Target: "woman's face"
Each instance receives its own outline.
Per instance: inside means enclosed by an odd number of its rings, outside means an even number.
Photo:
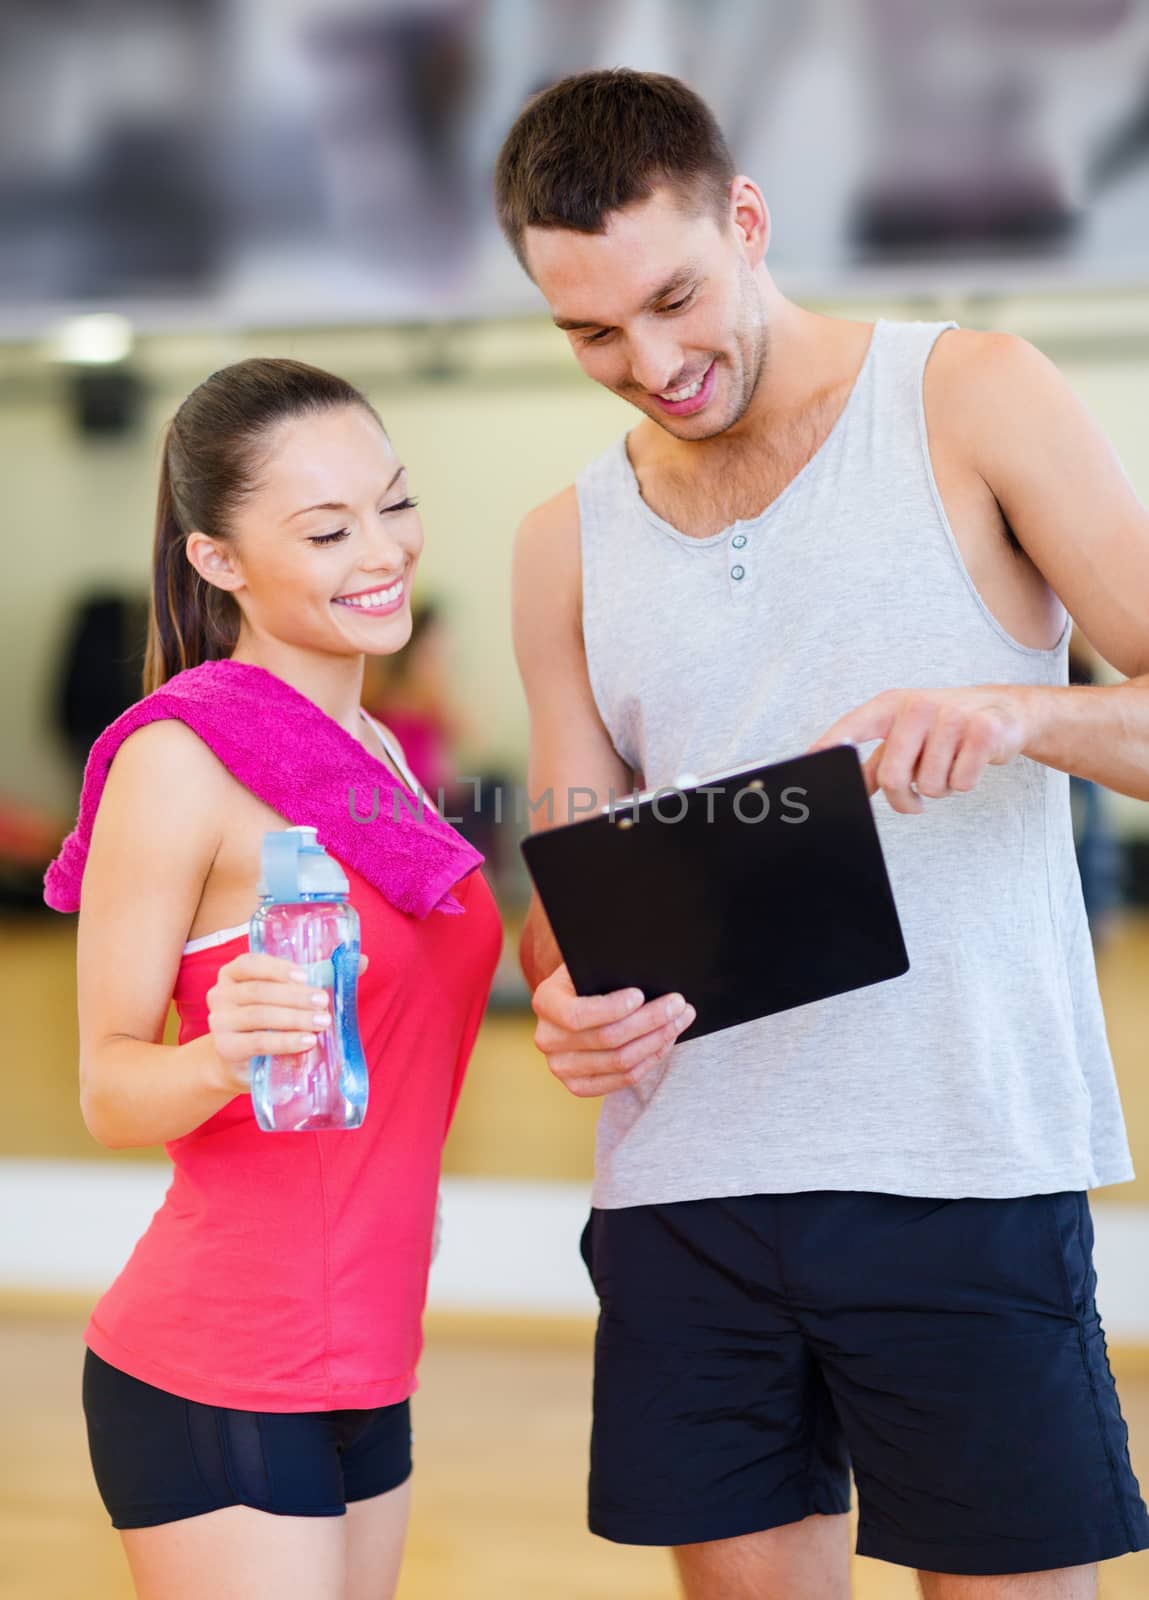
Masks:
[[[271,432],[266,450],[257,460],[258,483],[232,517],[232,541],[212,548],[228,551],[229,588],[243,611],[245,629],[297,647],[333,654],[389,654],[404,646],[411,632],[410,585],[423,545],[423,525],[408,491],[406,472],[377,420],[365,408],[353,404],[285,421]]]

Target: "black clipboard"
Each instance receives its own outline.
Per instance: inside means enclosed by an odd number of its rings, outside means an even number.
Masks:
[[[857,750],[853,745],[840,745],[785,761],[736,769],[615,801],[592,817],[545,829],[521,841],[523,855],[578,994],[589,995],[635,986],[649,999],[679,991],[697,1010],[696,1020],[678,1038],[686,1040],[901,976],[910,966]]]

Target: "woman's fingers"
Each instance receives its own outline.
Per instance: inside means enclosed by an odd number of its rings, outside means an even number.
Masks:
[[[236,1036],[242,1039],[246,1055],[280,1055],[302,1053],[314,1047],[317,1042],[316,1033],[301,1033],[277,1031],[246,1033]]]
[[[220,990],[220,1003],[245,1009],[269,1006],[296,1009],[302,1012],[331,1007],[331,991],[321,987],[279,982],[273,983],[262,980],[253,980],[248,982],[234,983]]]
[[[307,1051],[315,1045],[319,1034],[332,1024],[330,994],[294,977],[295,964],[286,959],[248,951],[222,966],[216,983],[208,993],[209,1025],[219,1053],[235,1065],[260,1054],[289,1055]]]
[[[295,1030],[275,1029],[237,1030],[225,1024],[221,1025],[213,1017],[210,1029],[217,1054],[233,1065],[249,1061],[251,1057],[259,1055],[289,1055],[308,1051],[316,1045],[319,1035],[316,1030]]]
[[[220,968],[216,984],[208,992],[209,1024],[219,1052],[235,1066],[252,1056],[264,1054],[297,1054],[313,1048],[319,1035],[332,1025],[332,994],[294,976],[299,969],[290,959],[246,951]],[[365,971],[370,958],[362,952],[359,958],[359,973]]]
[[[299,969],[297,963],[289,959],[256,952],[244,952],[222,965],[219,970],[219,976],[239,980],[260,979],[288,979],[292,981],[306,981],[292,979],[292,973]]]
[[[330,1007],[322,1009],[310,1006],[280,1006],[269,1004],[250,1006],[232,1006],[224,1004],[214,1012],[220,1026],[244,1033],[275,1030],[321,1032],[332,1023]]]

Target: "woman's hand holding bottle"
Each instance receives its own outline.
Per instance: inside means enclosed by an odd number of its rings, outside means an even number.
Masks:
[[[220,967],[215,984],[208,991],[209,1031],[222,1072],[220,1086],[238,1094],[250,1088],[250,1064],[253,1056],[301,1054],[313,1047],[320,1032],[331,1026],[331,994],[308,982],[306,973],[287,958],[245,952]],[[360,954],[359,974],[367,968],[368,956]]]

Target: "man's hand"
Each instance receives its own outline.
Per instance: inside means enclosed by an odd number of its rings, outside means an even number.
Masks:
[[[988,765],[1004,765],[1018,757],[1038,734],[1034,719],[1041,699],[1023,686],[991,685],[980,687],[885,691],[840,719],[809,748],[816,750],[847,742],[857,745],[882,740],[862,765],[868,794],[881,790],[895,811],[909,814],[923,811],[922,797],[937,798],[974,789]]]
[[[575,991],[565,963],[536,987],[531,1004],[538,1019],[534,1042],[547,1059],[551,1072],[577,1097],[597,1097],[638,1083],[667,1058],[679,1034],[693,1022],[697,1012],[679,995],[668,995],[644,1004],[640,991],[624,990],[605,995],[579,996]]]

